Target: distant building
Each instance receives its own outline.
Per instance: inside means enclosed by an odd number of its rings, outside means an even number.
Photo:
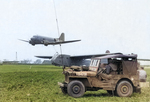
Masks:
[[[18,61],[3,61],[3,64],[18,64],[20,62]]]

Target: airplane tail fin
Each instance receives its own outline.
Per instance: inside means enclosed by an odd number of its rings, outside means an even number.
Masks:
[[[59,41],[63,41],[61,42],[65,41],[65,37],[64,33],[61,33],[60,38],[59,36]]]

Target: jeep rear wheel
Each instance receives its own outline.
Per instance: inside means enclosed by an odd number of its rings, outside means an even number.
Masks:
[[[118,86],[117,84],[116,92],[118,96],[122,97],[126,97],[131,96],[133,92],[133,88],[130,82],[126,81],[122,81],[120,82],[119,82]]]
[[[76,81],[71,81],[68,85],[67,90],[69,95],[76,98],[83,96],[83,95],[85,91],[85,87],[82,82],[75,80]]]

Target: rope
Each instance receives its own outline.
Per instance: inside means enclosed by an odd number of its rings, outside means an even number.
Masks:
[[[56,8],[55,3],[55,1],[53,0],[54,7],[56,20],[57,28],[58,34],[58,38],[60,36],[59,27],[57,16]],[[60,52],[62,56],[62,52],[61,43],[60,45]],[[63,58],[61,56],[62,60],[62,65],[63,63]],[[60,40],[60,39],[59,38],[59,40]]]
[[[57,19],[57,15],[56,8],[54,0],[53,0],[54,8],[56,20],[57,28],[58,34],[58,38],[60,36],[59,27],[58,20]]]
[[[55,46],[53,46],[54,49],[56,53],[58,53],[55,48]]]

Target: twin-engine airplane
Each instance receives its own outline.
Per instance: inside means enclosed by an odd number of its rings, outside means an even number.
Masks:
[[[59,38],[53,38],[41,36],[36,35],[38,36],[33,36],[29,41],[20,39],[19,40],[30,43],[30,44],[34,46],[34,45],[39,44],[44,44],[45,46],[50,45],[55,45],[69,43],[81,41],[82,40],[75,40],[65,41],[65,36],[63,32]]]

